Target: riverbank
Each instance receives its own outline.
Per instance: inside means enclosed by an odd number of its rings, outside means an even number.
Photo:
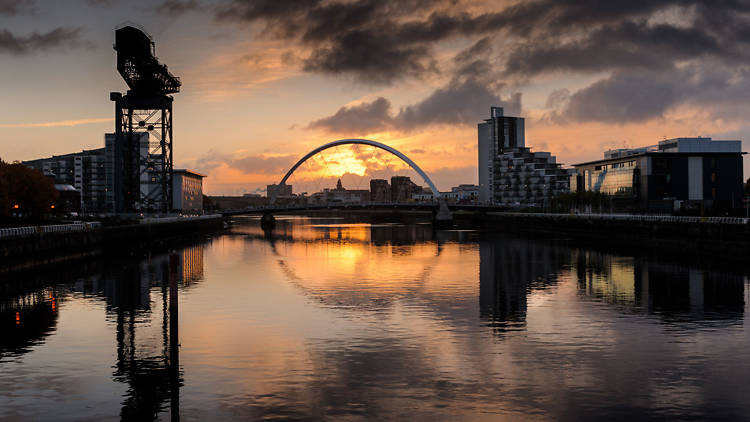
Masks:
[[[89,224],[57,226],[56,231],[44,226],[17,229],[18,233],[0,237],[0,272],[9,271],[41,265],[78,259],[99,255],[106,251],[116,251],[161,244],[176,238],[222,229],[224,224],[221,214],[195,217],[178,217],[142,219],[135,223],[111,226]]]
[[[454,228],[506,232],[546,237],[565,237],[590,246],[625,253],[638,254],[642,253],[691,259],[703,262],[744,264],[750,251],[750,226],[747,219],[740,218],[620,215],[616,214],[567,214],[472,211],[453,211]],[[303,214],[312,217],[341,217],[376,223],[391,222],[402,223],[431,221],[432,212],[424,210],[386,209],[378,210],[365,210],[349,209],[344,216],[340,211],[322,210],[308,211]]]
[[[576,240],[608,249],[624,252],[674,255],[702,261],[744,263],[750,251],[750,225],[745,218],[718,218],[592,214],[493,213],[459,213],[454,214],[455,227],[523,233],[570,237]]]

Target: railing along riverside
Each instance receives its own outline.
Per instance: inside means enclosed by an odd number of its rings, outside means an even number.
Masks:
[[[718,224],[743,225],[747,225],[750,219],[737,217],[701,217],[689,216],[645,215],[613,214],[575,214],[553,213],[523,213],[501,212],[498,214],[520,217],[567,219],[610,220],[642,222],[677,223],[695,223]]]
[[[26,237],[49,233],[67,233],[78,232],[96,229],[102,226],[100,222],[88,222],[86,223],[81,223],[54,225],[17,227],[11,228],[4,228],[0,229],[0,239]]]
[[[56,225],[34,226],[7,228],[0,229],[0,239],[19,238],[51,233],[71,233],[97,229],[102,226],[100,222],[87,222],[85,223],[80,223]],[[140,224],[159,224],[221,218],[221,214],[211,214],[213,215],[191,216],[184,216],[157,218],[144,218],[140,220]]]

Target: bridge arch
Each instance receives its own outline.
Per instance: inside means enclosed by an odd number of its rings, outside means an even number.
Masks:
[[[423,178],[428,185],[432,192],[434,197],[443,205],[444,201],[440,193],[435,185],[429,177],[417,164],[404,154],[394,148],[380,142],[364,139],[343,139],[330,142],[320,146],[311,151],[294,164],[286,174],[279,184],[279,186],[285,185],[286,181],[294,172],[298,167],[310,158],[327,149],[342,145],[359,144],[372,146],[386,151],[396,156],[406,163]],[[270,198],[270,203],[274,204],[276,197],[275,191]]]

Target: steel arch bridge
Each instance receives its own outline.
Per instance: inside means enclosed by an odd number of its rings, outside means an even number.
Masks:
[[[284,186],[289,177],[292,175],[297,168],[310,158],[327,149],[342,145],[369,145],[386,151],[396,156],[406,163],[423,178],[431,190],[434,198],[438,199],[441,205],[445,202],[437,188],[429,177],[417,164],[404,154],[394,148],[379,142],[371,140],[354,138],[352,139],[343,139],[330,142],[320,146],[311,151],[294,164],[282,179],[278,186]],[[269,199],[270,205],[275,204],[276,192],[273,192]]]

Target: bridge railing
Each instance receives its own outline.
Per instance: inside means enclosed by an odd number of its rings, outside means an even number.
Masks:
[[[213,219],[222,218],[222,214],[205,214],[207,215],[191,216],[185,216],[163,217],[150,217],[144,218],[140,220],[140,224],[161,224],[192,221]]]

